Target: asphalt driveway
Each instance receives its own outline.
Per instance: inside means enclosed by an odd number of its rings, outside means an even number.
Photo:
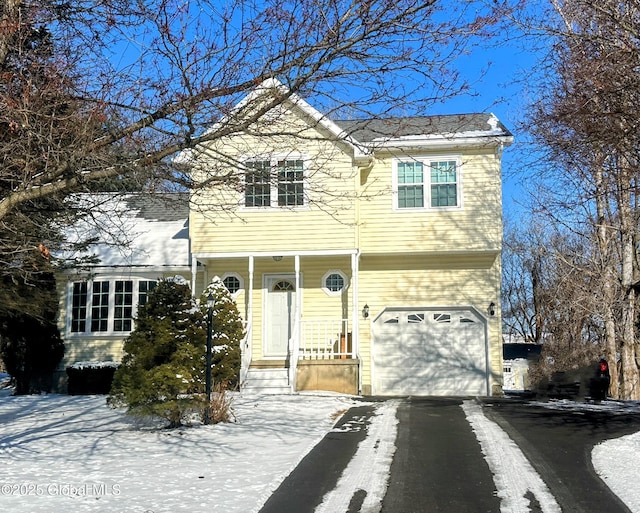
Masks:
[[[636,413],[617,415],[601,410],[555,410],[524,401],[489,399],[484,401],[484,414],[499,425],[519,447],[547,485],[564,513],[630,513],[628,509],[597,475],[591,461],[591,453],[594,446],[604,441],[640,431],[640,415]]]
[[[500,512],[500,503],[493,477],[476,438],[461,406],[463,398],[426,398],[410,397],[401,399],[396,411],[398,421],[394,455],[389,470],[389,482],[380,511],[384,513],[468,513]],[[591,463],[591,450],[596,443],[640,430],[640,414],[616,415],[602,411],[555,411],[522,401],[487,399],[482,401],[484,415],[500,426],[520,448],[547,486],[564,513],[630,513],[627,507],[615,496],[595,473]],[[385,400],[368,398],[368,404],[349,410],[338,422],[336,426],[301,462],[267,501],[260,513],[313,513],[329,491],[333,490],[367,432],[376,408],[375,401]],[[354,490],[353,495],[345,500],[344,509],[333,513],[357,513],[361,511],[364,490]],[[536,513],[543,510],[535,500],[530,501],[529,511]]]

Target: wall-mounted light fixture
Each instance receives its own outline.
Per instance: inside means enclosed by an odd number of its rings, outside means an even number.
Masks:
[[[491,302],[489,305],[489,310],[488,310],[490,315],[493,316],[495,315],[495,311],[496,305],[494,302]]]
[[[279,256],[274,256],[272,257],[274,261],[278,262],[281,261],[283,257],[278,255]]]
[[[367,319],[369,316],[369,306],[366,304],[365,304],[362,310],[362,315],[364,319]]]

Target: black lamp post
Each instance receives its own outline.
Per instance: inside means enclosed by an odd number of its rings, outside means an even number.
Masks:
[[[207,320],[207,334],[206,357],[206,373],[205,380],[206,403],[204,419],[204,424],[207,425],[210,423],[211,389],[211,374],[212,352],[212,335],[213,313],[213,309],[215,305],[215,300],[213,294],[209,293],[207,300],[208,315]]]

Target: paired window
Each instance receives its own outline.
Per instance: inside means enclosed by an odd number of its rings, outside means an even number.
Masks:
[[[71,333],[130,332],[133,328],[133,319],[139,305],[145,304],[149,294],[156,286],[156,280],[93,280],[95,281],[74,282],[72,286],[71,309]]]
[[[276,160],[253,160],[245,163],[245,207],[292,207],[304,205],[304,161],[300,159],[278,159]]]
[[[455,159],[432,160],[428,159],[415,159],[417,160],[397,161],[395,167],[395,178],[394,182],[396,199],[395,208],[400,209],[426,209],[453,208],[461,206],[460,190],[459,161]]]

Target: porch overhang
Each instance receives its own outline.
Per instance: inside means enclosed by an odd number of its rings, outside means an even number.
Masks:
[[[350,375],[355,371],[357,376],[356,383],[358,389],[361,385],[361,365],[354,363],[359,361],[359,314],[361,307],[359,303],[359,274],[360,250],[353,248],[344,249],[293,250],[244,251],[238,252],[201,252],[192,254],[192,272],[193,290],[195,290],[196,274],[199,264],[206,266],[208,261],[229,259],[246,260],[248,273],[247,302],[247,340],[250,339],[253,328],[253,316],[255,269],[257,260],[266,259],[280,260],[286,258],[293,259],[294,266],[292,270],[295,275],[295,290],[302,290],[302,260],[306,257],[348,257],[351,265],[351,303],[349,308],[351,317],[351,331],[343,333],[345,337],[351,337],[351,351],[341,350],[337,352],[339,358],[347,358],[351,363],[341,363],[343,371]],[[290,371],[290,383],[294,391],[298,375],[297,365],[298,359],[303,360],[300,350],[301,304],[297,304],[295,310],[295,333],[293,347],[290,343],[289,354],[291,358]],[[322,364],[313,364],[320,367],[306,367],[302,378],[306,384],[322,382],[327,372],[325,368],[330,360]],[[251,363],[249,347],[245,342],[243,349],[242,367],[247,370]],[[296,293],[296,301],[301,302],[301,295]],[[350,377],[346,382],[352,382]],[[332,359],[334,364],[338,361]]]

